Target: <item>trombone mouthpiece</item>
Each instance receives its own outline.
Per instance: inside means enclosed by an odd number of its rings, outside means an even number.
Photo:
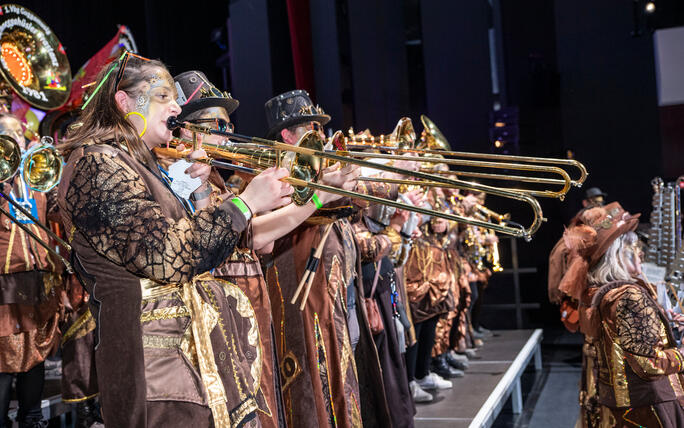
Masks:
[[[170,130],[174,130],[181,127],[182,123],[178,120],[176,116],[171,116],[167,119],[166,124],[168,129]]]

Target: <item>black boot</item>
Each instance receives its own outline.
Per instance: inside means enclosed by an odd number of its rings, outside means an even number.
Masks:
[[[76,404],[76,419],[75,428],[95,428],[104,427],[104,423],[100,412],[99,405],[94,399],[90,399]]]
[[[449,379],[464,376],[464,371],[456,369],[447,364],[446,359],[444,354],[439,356],[432,359],[432,371],[445,379]]]

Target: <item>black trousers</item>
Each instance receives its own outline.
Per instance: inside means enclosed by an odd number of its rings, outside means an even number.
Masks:
[[[416,337],[416,344],[408,348],[406,352],[407,370],[409,382],[417,378],[422,379],[429,373],[432,349],[435,343],[436,329],[439,317],[435,316],[427,320],[414,324],[414,328]]]
[[[45,374],[44,363],[42,362],[26,372],[18,373],[0,373],[0,428],[10,427],[12,425],[6,425],[11,395],[12,380],[16,375],[16,391],[19,407],[17,419],[21,424],[36,421],[40,421],[42,418],[41,403],[43,391]]]
[[[471,294],[471,303],[470,310],[471,320],[471,324],[474,329],[478,329],[480,325],[479,322],[483,301],[483,297],[485,285],[481,282],[470,282]]]

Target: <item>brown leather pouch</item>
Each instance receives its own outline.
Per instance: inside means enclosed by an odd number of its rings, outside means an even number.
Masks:
[[[381,268],[382,260],[381,260],[376,268],[376,271],[370,295],[368,298],[364,298],[364,302],[370,329],[373,335],[376,335],[384,331],[384,326],[377,303],[374,299],[374,292],[375,292]]]

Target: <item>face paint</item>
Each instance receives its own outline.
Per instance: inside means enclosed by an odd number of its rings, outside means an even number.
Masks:
[[[166,126],[166,121],[169,116],[180,114],[180,109],[175,102],[176,96],[176,90],[170,75],[162,70],[157,70],[139,87],[140,89],[133,96],[134,106],[134,110],[144,116],[148,128],[142,138],[152,147],[161,144],[171,139],[171,133]]]

